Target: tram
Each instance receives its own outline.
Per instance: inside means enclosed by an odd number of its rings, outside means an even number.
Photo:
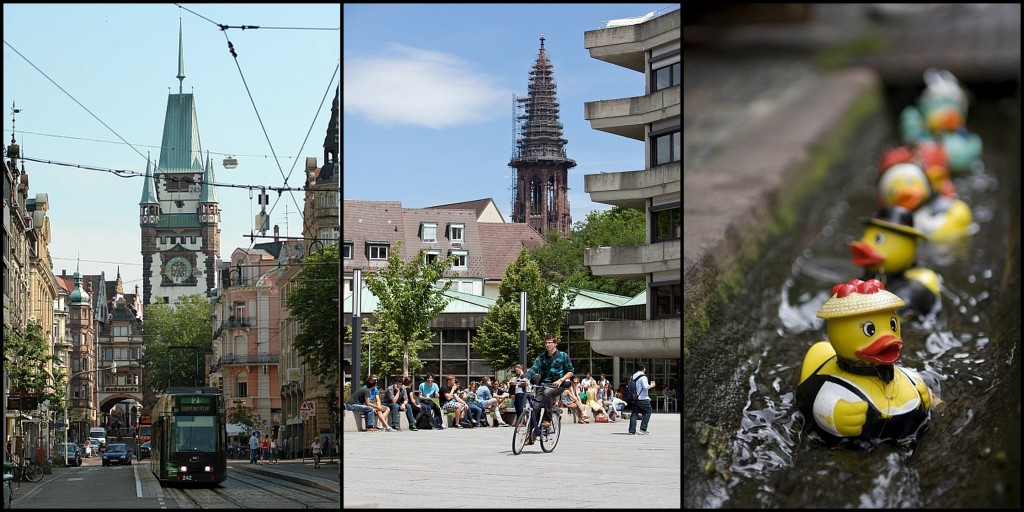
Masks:
[[[227,454],[226,411],[223,396],[216,387],[170,387],[159,398],[152,411],[152,435],[150,469],[160,482],[220,483],[226,480]]]

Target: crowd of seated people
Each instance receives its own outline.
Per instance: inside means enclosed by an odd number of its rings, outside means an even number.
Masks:
[[[441,386],[435,383],[433,374],[428,374],[415,390],[410,377],[397,377],[387,386],[382,382],[378,385],[376,375],[369,375],[365,384],[352,393],[345,408],[366,417],[367,432],[386,432],[401,431],[401,416],[405,415],[408,430],[442,429],[447,426],[447,413],[454,415],[454,428],[512,426],[501,415],[511,414],[514,406],[516,418],[522,411],[526,402],[524,394],[531,386],[522,386],[522,368],[517,365],[515,375],[507,382],[488,376],[464,386],[452,375],[448,375]],[[588,372],[583,380],[574,377],[555,405],[570,413],[574,423],[590,423],[591,415],[603,422],[605,417],[612,423],[628,416],[629,409],[621,397],[627,378],[616,391],[603,373],[596,379]]]

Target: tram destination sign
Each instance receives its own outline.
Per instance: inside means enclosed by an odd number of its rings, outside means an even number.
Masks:
[[[216,413],[216,403],[212,396],[182,396],[178,398],[178,413]]]

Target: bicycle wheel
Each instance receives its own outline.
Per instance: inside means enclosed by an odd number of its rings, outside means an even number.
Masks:
[[[527,441],[529,434],[530,409],[522,412],[516,420],[513,436],[512,447],[513,454],[517,455],[521,452]]]
[[[554,411],[550,414],[551,426],[545,434],[541,436],[540,442],[542,450],[547,453],[553,452],[558,442],[560,435],[560,424],[561,416],[558,412]]]
[[[41,468],[38,464],[31,464],[25,471],[25,477],[28,481],[33,483],[41,480],[43,476],[43,472]]]

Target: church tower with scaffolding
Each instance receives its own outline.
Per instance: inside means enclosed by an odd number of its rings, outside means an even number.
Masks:
[[[513,154],[508,165],[512,168],[512,222],[528,224],[543,236],[553,231],[564,237],[568,236],[572,223],[567,195],[568,187],[568,170],[577,164],[567,156],[564,148],[568,141],[562,137],[563,126],[559,121],[559,104],[556,98],[556,87],[552,67],[544,46],[545,37],[541,34],[539,54],[530,73],[527,97],[513,97],[515,130]]]

